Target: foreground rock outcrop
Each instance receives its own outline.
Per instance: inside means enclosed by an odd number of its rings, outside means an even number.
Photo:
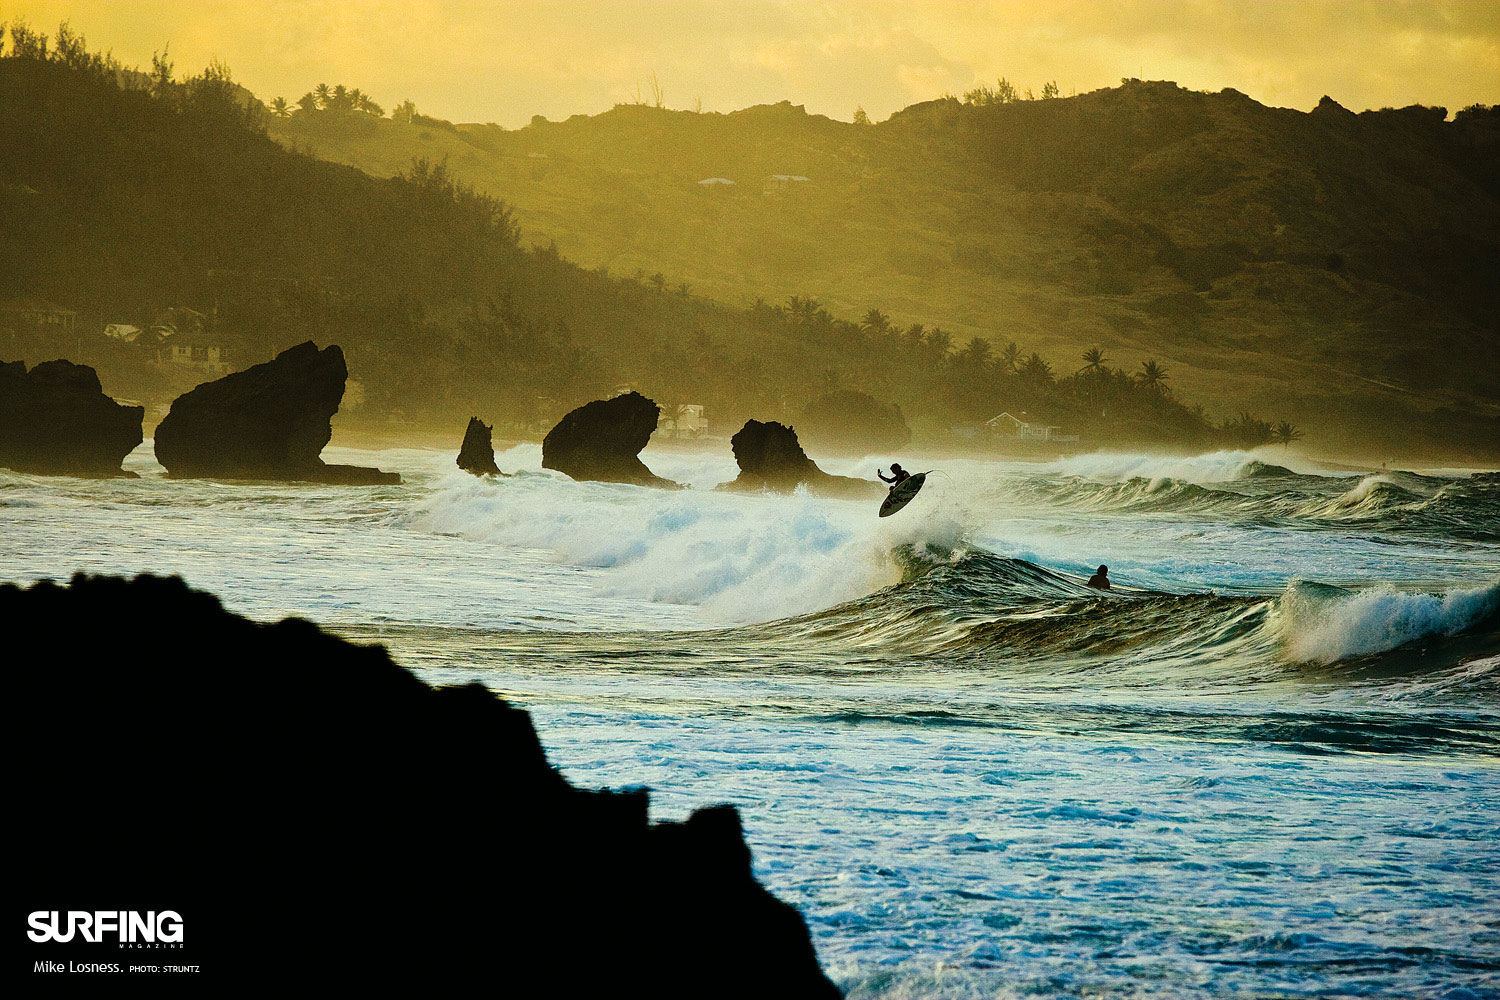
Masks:
[[[68,585],[0,586],[0,618],[47,640],[46,654],[9,673],[16,746],[29,748],[13,790],[27,806],[15,892],[31,906],[172,909],[184,925],[181,949],[142,956],[115,943],[32,946],[32,958],[135,960],[201,965],[200,981],[316,978],[389,983],[417,975],[440,992],[479,981],[501,996],[834,997],[800,916],[755,882],[736,810],[726,806],[700,810],[681,823],[650,823],[646,791],[588,791],[573,787],[549,765],[529,717],[479,685],[432,689],[393,662],[382,648],[351,645],[300,619],[262,625],[225,612],[216,599],[170,578],[76,578]],[[131,642],[143,622],[162,622],[147,642]]]
[[[456,463],[462,469],[476,475],[505,475],[498,467],[495,461],[492,440],[492,427],[483,423],[477,416],[470,418]]]
[[[770,491],[788,494],[803,484],[815,496],[843,498],[881,497],[886,491],[880,484],[864,480],[832,475],[821,470],[803,451],[794,429],[779,423],[750,420],[731,439],[731,445],[740,473],[735,480],[721,485],[717,489],[744,492]]]
[[[304,342],[267,362],[201,385],[177,398],[154,434],[155,455],[171,476],[291,480],[356,485],[400,483],[400,475],[366,467],[325,464],[319,455],[332,436],[331,420],[343,397],[347,375],[346,359],[336,344],[320,350],[311,342]]]
[[[28,372],[23,362],[0,362],[0,466],[21,472],[92,477],[127,476],[120,466],[124,458],[143,440],[142,429],[143,407],[121,405],[104,393],[94,368],[54,359],[37,365]]]
[[[638,457],[657,426],[661,407],[636,391],[609,398],[590,402],[569,412],[545,437],[543,443],[543,467],[564,473],[575,480],[613,482],[668,488],[679,488],[679,484],[654,475]]]

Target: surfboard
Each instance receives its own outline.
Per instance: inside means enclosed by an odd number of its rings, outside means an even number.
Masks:
[[[879,517],[887,517],[901,510],[916,496],[924,484],[927,473],[923,472],[913,475],[890,489],[888,495],[882,503],[879,510]]]

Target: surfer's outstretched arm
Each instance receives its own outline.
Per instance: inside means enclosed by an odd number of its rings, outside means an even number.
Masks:
[[[894,476],[888,478],[883,474],[883,469],[879,468],[877,470],[877,475],[880,480],[887,483],[894,483],[896,480]]]

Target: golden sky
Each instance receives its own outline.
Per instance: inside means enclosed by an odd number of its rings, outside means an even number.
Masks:
[[[226,61],[238,80],[262,97],[298,97],[321,81],[361,88],[388,107],[410,97],[422,112],[453,120],[522,125],[537,113],[554,120],[647,95],[652,74],[661,82],[667,107],[724,111],[784,99],[846,121],[858,105],[878,120],[907,105],[1004,76],[1024,89],[1056,79],[1064,94],[1114,85],[1124,76],[1174,80],[1195,90],[1234,87],[1267,104],[1309,109],[1326,93],[1352,109],[1421,103],[1458,107],[1500,101],[1500,3],[1495,0],[779,0],[49,0],[0,0],[0,21],[19,17],[48,30],[65,18],[96,48],[111,49],[127,64],[145,64],[167,42],[179,70],[199,71],[212,57]]]

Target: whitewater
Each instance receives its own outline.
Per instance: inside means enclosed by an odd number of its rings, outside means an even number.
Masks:
[[[874,503],[713,492],[737,472],[727,451],[646,450],[649,467],[691,488],[676,492],[574,482],[540,468],[540,447],[523,445],[496,456],[511,478],[475,479],[438,451],[328,449],[327,459],[401,471],[404,485],[366,488],[166,479],[145,442],[125,463],[140,479],[93,481],[0,473],[0,580],[22,583],[83,572],[176,574],[257,620],[302,615],[356,641],[386,643],[399,661],[433,684],[479,681],[533,714],[551,761],[580,786],[649,786],[658,819],[720,801],[740,808],[761,882],[805,915],[828,973],[853,997],[1151,996],[1156,997],[1500,997],[1500,767],[1500,474],[1330,468],[1279,449],[1194,456],[1084,455],[1045,464],[897,456],[907,467],[938,470],[906,511],[879,520]],[[870,478],[891,456],[820,462],[829,472]],[[118,641],[148,645],[173,622],[153,619]],[[1102,595],[1083,583],[1104,562],[1117,589]],[[455,855],[503,865],[478,843],[453,845]]]

